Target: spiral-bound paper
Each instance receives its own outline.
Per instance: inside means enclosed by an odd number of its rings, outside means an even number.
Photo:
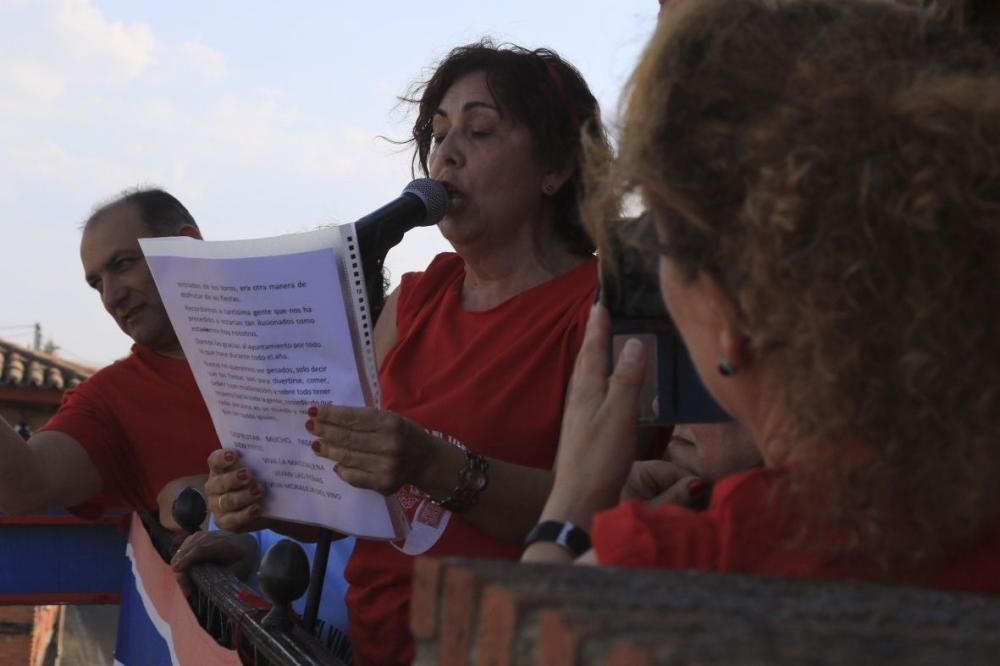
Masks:
[[[378,369],[373,340],[373,323],[367,295],[360,252],[353,223],[339,226],[342,235],[343,245],[340,255],[348,280],[350,301],[357,335],[356,350],[360,355],[364,368],[364,376],[360,378],[371,398],[374,406],[381,407],[381,395],[378,377]]]

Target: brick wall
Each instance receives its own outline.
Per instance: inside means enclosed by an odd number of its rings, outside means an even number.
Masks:
[[[742,664],[882,665],[1000,664],[1000,600],[921,589],[864,584],[802,581],[736,575],[544,565],[449,559],[417,561],[411,623],[417,643],[417,666],[507,665],[624,666]]]
[[[29,664],[32,646],[32,629],[34,618],[34,606],[0,606],[0,664],[7,666],[20,666]]]

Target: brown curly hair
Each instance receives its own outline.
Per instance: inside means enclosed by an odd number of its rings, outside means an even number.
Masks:
[[[661,250],[690,278],[702,273],[714,276],[732,298],[754,353],[767,357],[783,382],[780,397],[790,421],[780,440],[757,442],[772,460],[795,461],[790,486],[812,527],[850,532],[847,548],[889,569],[930,564],[951,545],[996,527],[1000,516],[1000,81],[989,49],[925,12],[873,0],[701,0],[680,5],[663,18],[631,81],[625,97],[620,152],[613,169],[596,159],[589,167],[598,188],[586,203],[585,218],[600,247],[607,247],[622,194],[638,190],[667,243]]]

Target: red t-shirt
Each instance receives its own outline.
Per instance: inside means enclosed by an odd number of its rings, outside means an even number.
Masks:
[[[612,566],[689,569],[800,577],[865,580],[879,580],[878,572],[869,564],[847,557],[832,559],[822,549],[823,539],[801,535],[776,485],[783,471],[770,469],[755,469],[729,477],[716,484],[709,507],[700,513],[675,505],[653,507],[639,501],[626,503],[595,516],[592,526],[592,544],[600,564]],[[947,563],[937,570],[917,576],[900,576],[895,582],[925,585],[960,591],[1000,594],[1000,535],[994,534],[950,553]]]
[[[382,363],[380,376],[384,406],[483,455],[521,465],[551,469],[557,447],[565,393],[596,291],[596,260],[589,260],[571,271],[516,296],[497,307],[483,312],[466,312],[459,301],[465,272],[463,260],[452,252],[437,256],[425,272],[403,275],[395,319],[399,338]],[[415,651],[409,632],[409,602],[414,554],[517,559],[521,547],[496,540],[460,518],[426,501],[425,495],[410,485],[397,494],[411,517],[412,532],[405,545],[359,540],[347,568],[349,625],[356,666],[410,664]]]
[[[104,482],[102,493],[88,502],[71,508],[73,512],[86,517],[97,517],[105,508],[122,506],[135,510],[156,510],[158,493],[166,483],[181,477],[208,473],[206,457],[220,446],[208,412],[187,362],[164,357],[137,343],[129,356],[101,370],[77,387],[66,392],[58,412],[40,429],[62,432],[74,438],[83,446]]]

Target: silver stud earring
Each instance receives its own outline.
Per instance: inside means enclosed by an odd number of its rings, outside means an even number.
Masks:
[[[542,187],[542,190],[545,195],[552,195],[554,190],[553,186],[549,183],[545,183]]]
[[[726,377],[732,377],[737,371],[729,359],[722,357],[718,363],[718,371],[721,376]]]

